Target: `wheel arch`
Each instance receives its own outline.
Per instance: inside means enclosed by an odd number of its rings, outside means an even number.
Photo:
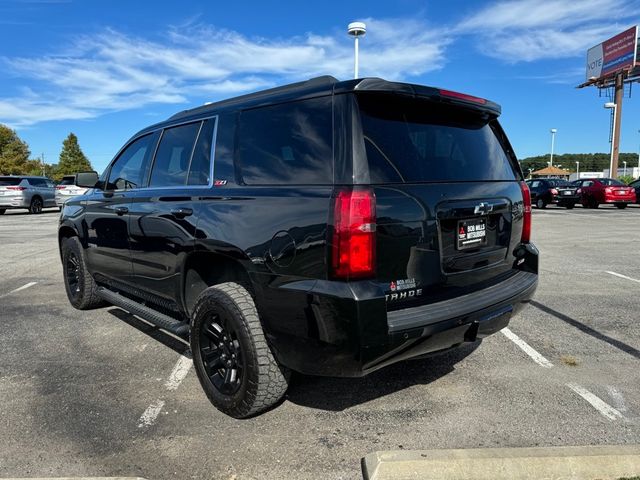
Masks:
[[[181,293],[183,305],[187,315],[191,314],[197,298],[204,289],[217,284],[227,282],[236,282],[244,286],[252,296],[255,296],[249,271],[244,263],[249,259],[244,260],[220,253],[206,251],[204,252],[194,252],[187,257],[183,269]]]

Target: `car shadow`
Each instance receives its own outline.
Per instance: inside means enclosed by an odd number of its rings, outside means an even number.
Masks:
[[[3,217],[12,216],[25,216],[30,215],[36,216],[50,214],[59,214],[60,212],[59,207],[45,207],[40,214],[31,214],[27,209],[21,210],[23,209],[15,210],[11,209],[7,209],[3,215]]]
[[[364,377],[356,378],[319,377],[296,374],[292,376],[286,399],[295,404],[316,409],[331,411],[342,411],[348,408],[406,389],[415,385],[427,385],[452,372],[457,364],[477,349],[482,342],[479,340],[442,353],[419,359],[403,361],[381,369]]]

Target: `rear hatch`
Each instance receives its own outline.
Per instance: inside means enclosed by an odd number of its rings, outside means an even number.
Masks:
[[[513,274],[516,261],[513,252],[521,240],[523,204],[521,174],[506,137],[497,122],[495,112],[468,105],[463,101],[445,102],[386,94],[361,93],[356,95],[362,132],[362,145],[376,204],[376,280],[386,293],[387,307],[391,310],[444,300],[494,285]]]
[[[19,195],[21,190],[24,190],[24,188],[20,189],[18,187],[22,181],[21,177],[0,177],[0,197],[6,197]]]

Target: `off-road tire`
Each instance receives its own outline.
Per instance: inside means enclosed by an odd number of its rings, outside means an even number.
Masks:
[[[32,198],[29,208],[29,213],[32,214],[38,214],[42,213],[43,206],[43,202],[41,198],[36,196]]]
[[[190,341],[195,369],[201,384],[208,398],[217,409],[234,418],[246,418],[257,414],[275,405],[284,395],[288,386],[289,373],[287,369],[278,365],[266,340],[255,304],[251,295],[242,285],[232,282],[226,282],[205,289],[196,300],[191,322]],[[214,379],[224,367],[212,368],[210,364],[205,365],[204,356],[215,357],[218,350],[205,332],[213,321],[224,325],[224,330],[229,332],[227,339],[234,336],[239,346],[237,358],[242,358],[238,365],[241,370],[240,378],[234,385],[237,390],[230,393],[224,393],[214,385]],[[209,362],[215,365],[221,365],[217,358]],[[207,368],[216,372],[210,378]]]
[[[63,280],[68,299],[73,307],[79,310],[86,310],[100,307],[107,304],[97,294],[98,287],[87,269],[82,246],[77,236],[63,239],[61,246],[61,250],[63,270]],[[75,277],[76,283],[71,279]],[[71,269],[77,270],[73,273]]]

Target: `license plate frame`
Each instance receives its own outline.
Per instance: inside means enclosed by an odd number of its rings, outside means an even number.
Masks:
[[[467,219],[458,221],[456,233],[456,250],[464,250],[476,248],[483,246],[487,244],[487,217],[481,217],[479,218]]]

